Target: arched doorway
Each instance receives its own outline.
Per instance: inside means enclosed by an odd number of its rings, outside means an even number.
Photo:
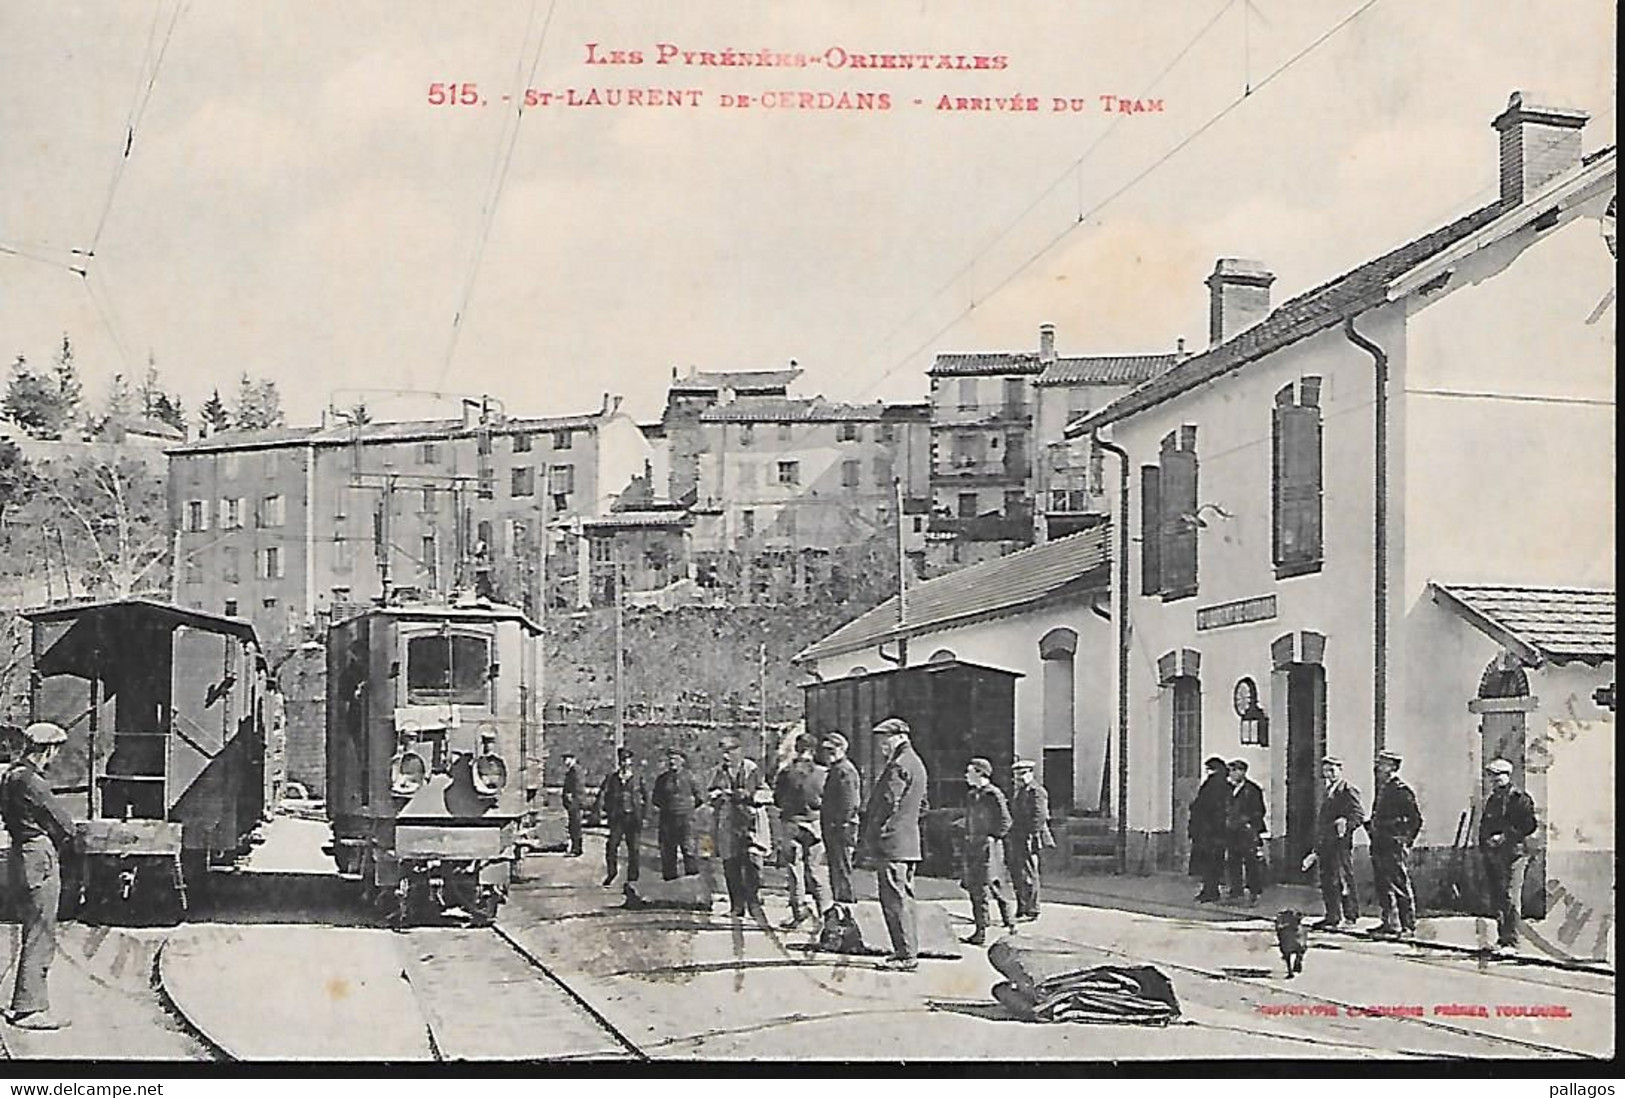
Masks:
[[[1327,690],[1323,659],[1325,639],[1321,635],[1307,632],[1282,636],[1272,646],[1272,660],[1278,688],[1285,690],[1285,848],[1281,856],[1287,872],[1294,872],[1314,846],[1313,830],[1322,790],[1318,763],[1327,754]]]
[[[1043,781],[1052,811],[1068,814],[1074,807],[1075,674],[1074,660],[1078,633],[1068,628],[1056,628],[1047,633],[1039,642],[1042,671],[1042,715]]]
[[[1159,662],[1159,680],[1166,697],[1171,741],[1171,837],[1173,865],[1188,865],[1190,846],[1188,831],[1190,807],[1202,780],[1202,699],[1199,654],[1191,650],[1167,653]]]

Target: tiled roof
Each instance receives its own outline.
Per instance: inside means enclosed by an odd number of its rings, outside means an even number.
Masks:
[[[704,422],[739,423],[762,422],[880,422],[884,417],[884,406],[880,404],[853,405],[827,401],[822,398],[793,398],[764,396],[760,397],[744,397],[708,408],[699,417]]]
[[[1072,437],[1146,409],[1338,323],[1382,300],[1389,283],[1435,254],[1462,239],[1511,208],[1498,200],[1288,301],[1272,311],[1266,319],[1215,348],[1192,357],[1103,408],[1067,426],[1067,436]]]
[[[932,368],[926,372],[931,376],[963,376],[1021,374],[1040,374],[1045,367],[1035,352],[982,352],[978,353],[945,353],[936,355]]]
[[[696,371],[685,377],[674,378],[669,388],[674,391],[693,391],[710,392],[728,388],[738,391],[784,389],[800,377],[803,371],[798,368],[781,370],[747,371]]]
[[[1615,594],[1612,590],[1511,585],[1433,584],[1434,589],[1445,596],[1444,602],[1492,638],[1535,663],[1550,661],[1558,664],[1576,661],[1594,664],[1615,659]]]
[[[325,427],[295,427],[248,431],[228,430],[167,449],[166,453],[181,454],[271,448],[290,445],[336,446],[353,444],[443,440],[473,437],[479,432],[460,419],[451,419],[369,423],[356,428],[344,423]],[[490,428],[490,434],[501,436],[557,430],[590,428],[601,420],[596,413],[554,417],[510,417]]]
[[[1108,587],[1109,526],[1101,526],[974,565],[916,585],[908,589],[906,618],[900,623],[895,596],[802,651],[796,660],[810,660],[858,650],[901,637],[932,633],[973,620],[1028,608],[1050,598],[1105,591]]]
[[[886,421],[910,421],[929,422],[931,415],[931,406],[929,402],[906,402],[885,405],[882,411],[882,419]]]
[[[1179,361],[1179,355],[1169,354],[1061,357],[1049,364],[1035,382],[1039,387],[1068,384],[1091,384],[1114,385],[1143,383],[1167,371]]]

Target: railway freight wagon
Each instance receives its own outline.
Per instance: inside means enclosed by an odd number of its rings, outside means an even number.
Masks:
[[[992,762],[999,784],[1008,787],[1009,769],[1014,760],[1014,692],[1019,673],[947,659],[907,668],[864,674],[804,685],[805,721],[810,733],[840,731],[850,740],[849,754],[862,775],[865,798],[875,775],[884,764],[870,731],[886,717],[900,717],[911,726],[911,741],[927,769],[931,812],[927,815],[921,872],[937,877],[957,873],[957,859],[952,842],[951,822],[961,815],[966,798],[965,771],[970,759],[981,755]]]
[[[245,855],[265,810],[264,710],[269,679],[252,624],[141,598],[54,607],[26,613],[32,627],[30,702],[32,720],[59,723],[69,736],[48,777],[79,819],[84,848],[83,895],[87,910],[107,914],[150,914],[156,905],[184,912],[205,881],[209,865]]]
[[[332,626],[327,637],[327,807],[333,835],[332,853],[342,873],[359,876],[364,899],[404,923],[453,914],[488,921],[506,896],[521,822],[534,817],[541,783],[538,659],[539,628],[515,608],[485,605],[394,605],[375,608]]]

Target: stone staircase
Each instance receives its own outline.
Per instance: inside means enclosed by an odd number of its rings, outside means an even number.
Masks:
[[[1066,859],[1066,872],[1081,875],[1110,875],[1116,873],[1116,835],[1115,822],[1111,817],[1097,816],[1073,816],[1064,820],[1052,821],[1052,830],[1056,836],[1058,851]]]

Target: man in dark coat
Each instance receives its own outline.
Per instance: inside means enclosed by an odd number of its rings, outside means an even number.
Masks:
[[[1012,820],[1004,793],[990,781],[994,768],[988,759],[977,757],[970,760],[965,774],[969,791],[966,804],[963,870],[960,882],[969,894],[975,928],[972,935],[963,940],[968,944],[985,945],[989,914],[988,901],[991,892],[1007,932],[1015,933],[1016,927],[1010,903],[1003,890],[1004,864],[1003,841],[1009,832]]]
[[[1232,789],[1226,778],[1226,763],[1216,755],[1205,761],[1206,776],[1191,804],[1187,831],[1191,846],[1191,871],[1200,877],[1202,886],[1195,900],[1204,903],[1220,900],[1220,885],[1223,878],[1227,844],[1226,811]]]
[[[606,887],[612,885],[618,873],[618,848],[623,842],[627,850],[628,868],[625,883],[629,886],[639,880],[639,845],[641,830],[648,808],[648,795],[644,780],[632,770],[633,752],[626,747],[617,750],[617,768],[606,777],[600,788],[600,801],[608,827],[608,838],[606,846],[606,874],[603,883]]]
[[[1479,829],[1479,846],[1489,886],[1492,909],[1497,921],[1497,948],[1510,949],[1517,947],[1524,874],[1528,855],[1528,839],[1537,830],[1538,822],[1533,801],[1527,792],[1516,787],[1513,780],[1513,765],[1505,759],[1495,759],[1486,766],[1493,787],[1484,807]]]
[[[1012,768],[1016,789],[1011,801],[1013,823],[1005,844],[1005,853],[1015,895],[1018,921],[1033,921],[1039,917],[1041,851],[1057,846],[1049,826],[1048,792],[1036,781],[1036,770],[1034,762],[1017,759]]]
[[[1367,829],[1371,840],[1370,852],[1375,886],[1381,907],[1382,921],[1371,933],[1383,936],[1413,935],[1417,926],[1414,896],[1408,870],[1408,854],[1423,825],[1423,818],[1414,792],[1398,776],[1402,759],[1391,751],[1377,754],[1375,761],[1379,784]]]
[[[693,812],[705,802],[697,781],[686,765],[686,756],[679,750],[673,749],[667,752],[667,767],[655,780],[651,800],[659,815],[657,828],[663,880],[675,880],[679,875],[679,862],[683,877],[699,874],[697,843],[692,828]]]
[[[826,769],[819,810],[819,824],[829,875],[832,904],[851,904],[855,902],[852,880],[854,852],[856,848],[861,801],[861,782],[858,770],[847,756],[848,742],[841,732],[824,733],[820,744]]]
[[[1245,760],[1235,759],[1227,765],[1229,789],[1225,818],[1226,852],[1229,864],[1231,898],[1239,898],[1245,893],[1249,905],[1256,904],[1263,891],[1263,840],[1267,830],[1266,807],[1262,788],[1247,777],[1248,765]]]
[[[0,816],[11,842],[11,890],[18,907],[22,943],[16,958],[16,984],[7,1020],[19,1029],[54,1030],[69,1026],[71,1021],[49,1009],[48,976],[57,949],[57,921],[61,890],[61,852],[72,847],[76,834],[74,821],[54,794],[43,774],[67,738],[61,726],[41,721],[24,729],[22,755],[0,775]]]
[[[922,761],[912,748],[908,723],[894,717],[884,720],[874,728],[884,765],[874,782],[862,819],[861,840],[866,857],[876,865],[879,899],[893,949],[888,966],[910,972],[918,968],[918,936],[914,886],[915,871],[922,856],[921,820],[928,807],[927,775]]]
[[[582,822],[584,789],[575,754],[568,752],[563,755],[564,774],[562,781],[562,805],[567,814],[568,857],[580,857],[583,852],[583,837]]]
[[[1365,822],[1362,799],[1358,790],[1343,778],[1341,760],[1328,756],[1321,762],[1321,774],[1325,787],[1316,821],[1314,849],[1303,861],[1305,871],[1319,866],[1319,880],[1326,916],[1314,926],[1320,929],[1340,929],[1358,919],[1358,902],[1352,862],[1352,846],[1354,834]]]
[[[803,900],[810,897],[814,914],[821,914],[828,908],[829,896],[820,871],[825,855],[819,820],[819,810],[827,771],[812,758],[817,740],[810,733],[802,732],[796,736],[794,758],[776,776],[774,784],[774,803],[780,814],[782,838],[782,859],[787,872],[789,919],[781,928],[791,930],[809,917]]]

